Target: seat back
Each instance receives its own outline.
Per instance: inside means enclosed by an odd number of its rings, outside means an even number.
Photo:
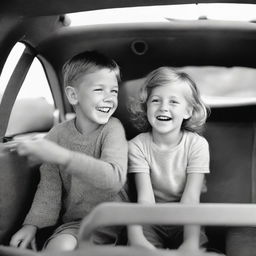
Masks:
[[[210,165],[211,173],[206,176],[208,191],[202,195],[202,202],[225,203],[252,203],[254,200],[254,179],[253,181],[254,173],[253,165],[254,143],[254,124],[251,122],[241,123],[229,122],[225,123],[221,122],[207,122],[205,136],[209,143],[210,151]]]
[[[0,162],[1,166],[0,177],[0,211],[1,215],[0,222],[0,244],[8,244],[11,237],[21,226],[28,211],[31,205],[34,195],[39,178],[39,172],[34,168],[30,168],[25,158],[19,156],[14,152],[8,152],[4,149],[3,144],[0,144]]]
[[[12,234],[20,228],[31,205],[39,179],[39,167],[30,167],[25,157],[20,157],[14,152],[8,152],[4,147],[4,143],[0,143],[0,224],[0,244],[7,244],[9,241]],[[53,115],[54,107],[41,97],[37,99],[20,99],[16,101],[13,107],[5,135],[5,140],[15,140],[28,139],[32,137],[38,136],[42,137],[52,126],[54,122]]]

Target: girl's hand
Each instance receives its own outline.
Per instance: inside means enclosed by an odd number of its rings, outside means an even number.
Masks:
[[[10,143],[5,143],[5,148],[9,149],[11,151],[15,151],[21,156],[26,156],[28,159],[30,164],[33,165],[41,164],[41,163],[45,162],[49,163],[66,165],[68,163],[70,156],[69,150],[66,149],[60,146],[53,142],[46,139],[31,139],[31,140],[8,142]]]
[[[35,236],[37,231],[37,227],[33,225],[24,225],[21,229],[12,236],[10,243],[11,246],[15,247],[26,248],[30,246],[31,246],[32,249],[36,250],[35,240]]]

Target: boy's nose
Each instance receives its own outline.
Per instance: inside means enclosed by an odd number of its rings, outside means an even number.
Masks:
[[[105,93],[104,97],[104,101],[113,101],[115,97],[113,97],[115,96],[110,93]]]

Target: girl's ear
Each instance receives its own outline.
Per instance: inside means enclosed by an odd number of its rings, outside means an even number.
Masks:
[[[187,110],[184,116],[185,121],[186,120],[189,119],[192,115],[193,111],[193,107],[192,106],[188,106],[190,107],[187,107]]]
[[[65,92],[69,102],[72,105],[76,105],[78,103],[78,99],[76,89],[74,87],[68,86],[65,88]]]

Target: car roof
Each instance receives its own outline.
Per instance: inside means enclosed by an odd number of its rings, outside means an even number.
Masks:
[[[139,78],[160,65],[178,66],[189,65],[211,65],[256,67],[256,59],[251,57],[256,54],[255,43],[256,26],[254,22],[245,22],[202,20],[184,21],[174,20],[164,23],[153,22],[143,23],[115,24],[102,24],[87,26],[71,27],[66,25],[66,13],[105,8],[154,5],[195,3],[195,1],[187,0],[114,0],[110,1],[102,0],[54,0],[11,0],[2,0],[0,11],[1,18],[0,23],[1,30],[0,37],[0,71],[11,49],[17,41],[23,42],[34,49],[38,57],[41,57],[41,61],[45,60],[51,64],[57,72],[60,72],[63,64],[70,57],[84,50],[96,49],[115,59],[121,67],[123,80],[127,80]],[[230,0],[225,3],[255,3],[256,0],[244,0],[236,1]],[[223,1],[200,0],[196,3],[224,3]],[[135,52],[136,47],[145,49],[145,53]]]
[[[223,1],[201,0],[197,1],[185,0],[103,0],[2,0],[0,11],[0,73],[11,50],[17,42],[21,42],[31,48],[42,64],[51,88],[58,88],[63,97],[61,69],[65,61],[76,54],[86,50],[97,50],[116,60],[121,67],[122,81],[127,81],[141,78],[154,69],[162,65],[176,67],[192,66],[251,67],[256,68],[256,58],[252,57],[256,55],[256,24],[254,20],[246,22],[236,21],[212,20],[207,18],[195,20],[180,20],[170,19],[166,22],[144,22],[86,25],[74,27],[68,25],[66,13],[103,9],[125,7],[186,4],[197,3],[235,3],[254,4],[256,0],[227,0]]]
[[[212,20],[206,18],[195,20],[184,20],[166,19],[168,22],[142,22],[88,25],[73,27],[68,25],[66,13],[113,8],[143,6],[188,4],[197,3],[234,3],[255,4],[256,0],[228,0],[222,1],[202,0],[196,1],[186,0],[78,0],[2,0],[0,11],[0,74],[11,50],[18,41],[27,45],[35,54],[41,62],[59,110],[64,114],[63,101],[67,110],[72,111],[65,99],[63,91],[61,70],[65,61],[76,54],[86,50],[97,50],[116,60],[121,67],[122,81],[127,82],[141,78],[154,69],[164,65],[174,67],[201,66],[218,66],[226,68],[239,66],[256,68],[256,46],[256,24],[255,20],[243,22],[237,21]],[[124,86],[125,90],[130,90],[133,86]],[[241,82],[241,86],[246,89],[246,83]],[[211,87],[215,88],[215,80]],[[134,81],[136,87],[139,82]]]
[[[63,14],[72,12],[76,12],[92,10],[101,9],[113,8],[128,7],[155,5],[164,5],[168,4],[172,5],[179,4],[209,3],[250,3],[252,4],[256,2],[255,0],[219,0],[215,1],[209,0],[196,0],[198,1],[190,0],[121,0],[113,0],[109,1],[103,0],[63,0],[54,0],[56,1],[48,0],[2,0],[1,5],[0,13],[1,13],[25,16],[38,16]]]

